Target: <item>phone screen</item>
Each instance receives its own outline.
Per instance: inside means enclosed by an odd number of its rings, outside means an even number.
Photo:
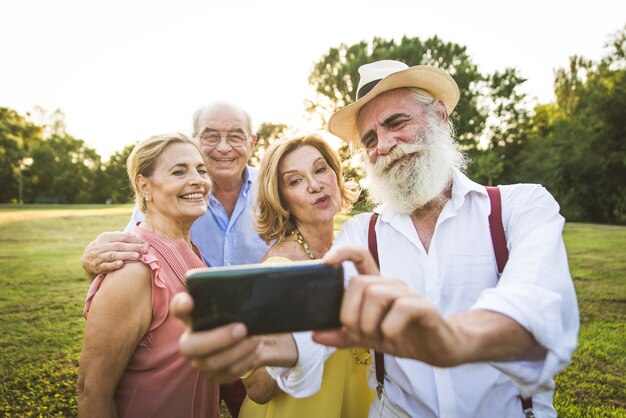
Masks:
[[[307,261],[271,265],[259,264],[245,266],[194,270],[188,275],[187,282],[188,289],[194,300],[192,319],[194,331],[209,329],[232,322],[244,322],[250,335],[340,328],[339,313],[343,291],[343,271],[341,266],[329,267],[318,261],[311,262]]]

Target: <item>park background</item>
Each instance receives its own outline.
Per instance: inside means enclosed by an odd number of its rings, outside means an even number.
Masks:
[[[80,314],[88,283],[79,265],[83,247],[101,231],[123,229],[132,208],[124,161],[137,141],[164,131],[190,132],[191,114],[200,104],[224,98],[244,106],[253,116],[260,140],[250,163],[257,164],[268,144],[283,136],[324,129],[329,114],[352,101],[358,65],[377,59],[398,59],[410,65],[432,64],[452,72],[462,91],[461,101],[452,117],[461,147],[472,159],[467,175],[484,184],[527,182],[542,183],[558,199],[567,222],[565,238],[581,310],[581,342],[571,365],[557,377],[556,407],[561,417],[626,416],[626,226],[626,59],[626,6],[618,2],[528,2],[505,11],[499,2],[482,1],[447,4],[446,10],[421,2],[321,2],[305,6],[285,1],[260,2],[236,1],[227,6],[192,0],[179,2],[90,2],[25,0],[0,3],[0,33],[6,41],[0,71],[0,362],[0,414],[7,416],[75,416],[74,386],[84,323]],[[324,133],[343,156],[347,176],[361,181],[363,170],[336,138]],[[367,194],[363,193],[358,209],[368,209]]]

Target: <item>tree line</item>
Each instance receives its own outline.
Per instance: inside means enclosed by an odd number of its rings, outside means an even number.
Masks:
[[[555,102],[538,104],[519,91],[525,80],[516,68],[509,68],[491,73],[481,73],[463,45],[444,41],[436,36],[424,40],[406,36],[399,40],[376,38],[351,45],[342,44],[332,48],[315,63],[309,78],[312,93],[305,101],[307,111],[324,125],[332,112],[355,101],[351,92],[358,82],[358,66],[379,59],[398,59],[409,65],[428,64],[443,68],[453,75],[461,91],[461,99],[451,118],[460,145],[472,161],[468,168],[468,175],[477,182],[490,185],[523,182],[541,183],[555,196],[565,217],[574,221],[626,224],[626,134],[624,120],[626,113],[626,26],[609,37],[605,56],[595,62],[576,55],[571,57],[568,66],[554,72]],[[0,202],[65,203],[128,202],[131,198],[125,171],[125,162],[134,144],[130,144],[105,161],[81,139],[75,138],[64,130],[62,112],[55,111],[47,124],[34,123],[29,115],[24,116],[11,109],[0,109]],[[266,147],[276,139],[294,130],[284,124],[262,123],[258,131],[258,143],[251,160],[252,165],[258,164]],[[348,176],[359,182],[363,175],[362,169],[352,158],[346,146],[340,148]]]
[[[13,109],[0,107],[0,185],[0,203],[125,203],[130,201],[130,192],[125,169],[126,159],[135,144],[128,146],[112,155],[108,161],[103,162],[101,157],[94,149],[87,146],[83,140],[74,137],[65,130],[62,111],[56,110],[43,125],[33,122],[31,114],[21,115]],[[39,107],[38,113],[44,113]]]

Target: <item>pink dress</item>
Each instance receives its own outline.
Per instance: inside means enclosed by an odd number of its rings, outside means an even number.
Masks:
[[[136,226],[131,233],[151,244],[147,254],[141,257],[140,261],[150,267],[152,283],[152,321],[147,332],[137,346],[116,389],[115,398],[119,417],[219,417],[219,385],[211,384],[196,370],[191,367],[190,362],[181,356],[178,351],[178,341],[184,330],[183,324],[176,318],[169,314],[169,304],[174,295],[185,289],[185,272],[191,268],[206,267],[204,263],[185,242],[166,239]],[[91,284],[83,313],[87,317],[92,299],[105,277],[100,274]]]

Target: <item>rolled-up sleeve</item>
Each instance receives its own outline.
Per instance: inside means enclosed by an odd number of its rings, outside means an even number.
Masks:
[[[494,311],[509,316],[531,333],[541,348],[511,361],[491,362],[492,365],[510,377],[522,395],[527,396],[553,388],[552,377],[568,364],[576,347],[579,327],[579,315],[574,286],[569,271],[567,256],[562,236],[564,220],[559,213],[559,205],[544,188],[539,186],[528,186],[527,193],[509,197],[508,207],[516,208],[505,221],[507,244],[510,250],[509,260],[497,286],[483,291],[472,308]],[[507,190],[504,186],[503,198]]]
[[[267,367],[268,372],[284,392],[293,397],[298,398],[308,397],[316,393],[320,389],[323,373],[325,360],[336,350],[334,348],[321,345],[314,342],[311,337],[312,332],[301,332],[293,334],[298,351],[298,361],[296,365],[290,368],[272,367]]]

